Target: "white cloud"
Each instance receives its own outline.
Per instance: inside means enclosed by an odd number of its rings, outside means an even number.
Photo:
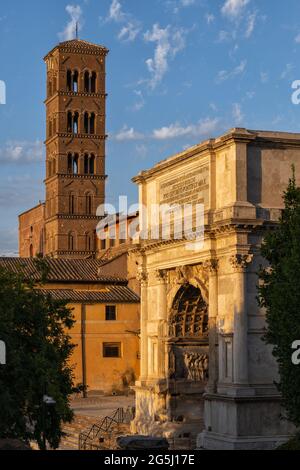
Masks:
[[[140,132],[135,131],[133,127],[129,128],[129,127],[125,125],[115,136],[115,140],[120,141],[129,141],[142,139],[144,137],[143,134],[139,133]]]
[[[130,42],[134,41],[141,30],[141,26],[140,22],[135,19],[132,15],[123,11],[121,2],[118,0],[113,0],[110,6],[109,12],[106,21],[113,21],[117,23],[124,23],[120,30],[118,35],[118,39],[126,42]]]
[[[137,97],[138,98],[136,102],[134,103],[133,108],[134,111],[139,111],[144,107],[145,103],[145,100],[142,91],[138,90],[134,90],[134,93]]]
[[[223,15],[224,15],[234,20],[240,17],[248,3],[251,1],[249,0],[226,0],[221,10]]]
[[[110,6],[108,17],[108,20],[112,20],[118,22],[124,21],[125,15],[122,10],[122,6],[120,2],[117,0],[113,0]]]
[[[235,35],[236,35],[235,31],[227,32],[229,31],[221,30],[218,35],[218,42],[224,42],[229,41],[233,39],[234,39]]]
[[[231,79],[239,75],[243,74],[246,68],[247,62],[246,60],[243,60],[239,65],[232,70],[231,71],[227,71],[225,70],[219,71],[216,81],[218,82],[216,83],[220,83],[226,80]]]
[[[269,79],[269,76],[267,72],[261,72],[260,75],[260,79],[262,83],[267,83]]]
[[[0,146],[0,161],[8,163],[27,163],[39,161],[42,161],[44,157],[44,146],[42,141],[36,140],[35,142],[23,141],[9,141],[1,148]]]
[[[300,32],[295,38],[295,42],[299,44],[300,44]]]
[[[177,122],[172,124],[153,131],[153,138],[157,140],[161,140],[172,139],[182,137],[198,137],[208,135],[214,132],[217,128],[219,121],[220,120],[216,118],[214,119],[207,118],[195,124],[192,124],[187,126],[183,126]]]
[[[235,122],[235,125],[239,125],[243,122],[244,118],[244,114],[243,116],[241,105],[238,103],[234,103],[232,109],[232,115]]]
[[[131,42],[132,41],[134,41],[140,31],[140,27],[138,25],[131,22],[129,22],[124,26],[123,26],[118,35],[118,39]]]
[[[70,20],[65,27],[65,28],[62,32],[58,33],[60,40],[64,41],[73,39],[75,36],[76,28],[76,24],[78,24],[78,31],[81,31],[82,27],[82,12],[83,14],[81,7],[78,5],[67,5],[66,7],[66,11],[70,16]]]
[[[251,36],[254,30],[256,22],[257,15],[256,11],[248,16],[247,24],[247,28],[245,33],[245,37],[248,38]]]
[[[181,5],[184,7],[190,6],[194,4],[195,4],[195,0],[180,0]]]
[[[160,28],[158,24],[154,24],[151,31],[147,31],[144,35],[145,42],[152,42],[156,43],[154,54],[154,57],[146,60],[147,67],[152,76],[152,78],[148,81],[150,88],[154,89],[161,81],[168,70],[169,66],[169,60],[173,59],[177,54],[185,48],[185,39],[186,31],[181,28],[179,29],[174,29],[169,25],[165,28]]]
[[[208,25],[209,25],[215,21],[215,16],[213,14],[208,13],[205,17]]]

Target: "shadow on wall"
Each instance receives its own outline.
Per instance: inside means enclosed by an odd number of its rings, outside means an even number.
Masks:
[[[261,204],[262,202],[262,154],[261,150],[258,146],[250,145],[248,146],[247,167],[247,179],[248,183],[247,192],[247,197],[248,201],[254,205]]]

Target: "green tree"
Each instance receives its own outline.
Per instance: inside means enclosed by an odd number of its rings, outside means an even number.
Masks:
[[[74,318],[71,310],[67,308],[65,302],[55,300],[49,295],[44,295],[33,282],[27,279],[21,274],[15,274],[0,267],[0,339],[5,342],[7,355],[6,365],[0,367],[0,438],[17,438],[27,442],[31,440],[36,441],[41,449],[45,449],[47,444],[52,449],[57,448],[63,435],[62,426],[64,422],[70,422],[74,416],[70,406],[70,396],[73,391],[73,373],[68,361],[74,347],[67,332],[74,324]],[[35,260],[41,272],[41,278],[44,283],[47,273],[47,265],[40,260]],[[46,395],[54,399],[50,405],[45,402]]]
[[[300,366],[292,363],[292,346],[293,342],[300,339],[300,187],[296,186],[295,171],[293,167],[293,176],[290,180],[288,187],[284,194],[284,209],[277,229],[271,232],[265,237],[261,250],[262,255],[268,262],[269,266],[261,269],[260,273],[259,302],[266,310],[267,331],[264,338],[265,342],[273,346],[273,354],[278,363],[280,380],[277,386],[282,395],[288,419],[298,427],[300,426]]]

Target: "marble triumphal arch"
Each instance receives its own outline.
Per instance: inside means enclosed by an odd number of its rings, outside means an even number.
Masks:
[[[277,367],[270,348],[262,340],[265,327],[265,313],[257,304],[257,271],[264,262],[260,255],[260,246],[266,231],[276,229],[283,205],[282,196],[291,175],[291,165],[296,164],[296,177],[300,177],[300,134],[280,133],[234,129],[216,139],[211,139],[161,162],[134,178],[139,187],[140,202],[147,210],[141,217],[151,219],[151,206],[155,204],[192,202],[204,205],[204,240],[201,246],[191,250],[185,240],[171,235],[169,239],[143,239],[135,248],[139,261],[139,273],[141,284],[141,375],[135,385],[136,397],[136,417],[132,425],[132,431],[141,434],[163,435],[172,438],[188,438],[197,441],[197,446],[212,449],[238,449],[271,448],[288,439],[292,426],[282,419],[281,399],[274,384],[277,378]]]

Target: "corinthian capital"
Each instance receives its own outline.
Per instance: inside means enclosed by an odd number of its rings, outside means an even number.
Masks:
[[[142,285],[147,283],[148,279],[148,275],[146,271],[139,271],[137,274],[137,279]]]
[[[154,271],[154,276],[157,281],[162,282],[166,282],[167,278],[167,270],[161,269],[159,269]]]
[[[230,262],[233,268],[236,270],[242,271],[246,269],[248,265],[252,262],[253,258],[253,255],[251,254],[247,254],[245,255],[241,254],[237,254],[230,257]]]
[[[203,264],[203,268],[209,272],[210,273],[216,273],[218,270],[219,264],[219,260],[217,259],[210,259],[212,260],[205,261]]]

